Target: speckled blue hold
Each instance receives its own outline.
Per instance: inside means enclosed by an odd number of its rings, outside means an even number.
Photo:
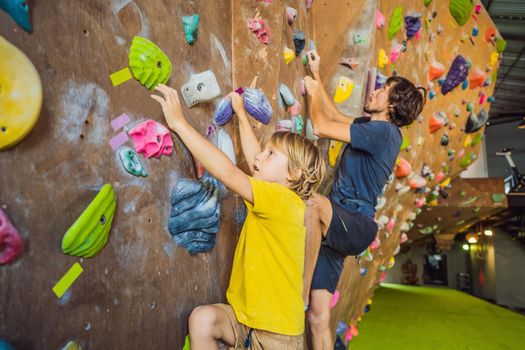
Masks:
[[[283,101],[286,106],[291,106],[295,104],[296,100],[293,94],[289,88],[284,84],[280,84],[279,89],[279,93]]]
[[[263,91],[257,89],[251,88],[246,88],[244,94],[244,106],[246,111],[253,117],[257,120],[265,125],[269,124],[272,117],[273,111],[269,101],[268,100]]]
[[[221,126],[227,123],[232,117],[234,113],[233,111],[231,99],[227,98],[225,98],[220,101],[217,106],[214,115],[214,119],[216,124]]]
[[[388,77],[384,75],[379,72],[377,72],[376,80],[375,84],[375,88],[376,90],[381,88],[385,85],[388,78]]]
[[[300,31],[296,31],[293,36],[293,40],[295,49],[295,53],[296,57],[299,56],[303,49],[304,49],[306,42],[304,33]]]
[[[214,246],[215,242],[215,236],[219,229],[220,225],[220,192],[217,186],[210,181],[197,181],[190,179],[180,179],[173,188],[171,200],[172,208],[168,222],[168,229],[174,240],[178,245],[183,247],[188,250],[191,255],[211,250]]]
[[[421,15],[417,14],[415,15],[409,16],[405,16],[405,20],[406,30],[407,39],[412,39],[421,28]]]

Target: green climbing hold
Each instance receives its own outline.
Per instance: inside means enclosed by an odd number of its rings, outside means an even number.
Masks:
[[[395,37],[397,33],[401,30],[403,22],[403,14],[404,10],[403,6],[398,6],[393,10],[392,15],[389,23],[388,34],[388,39],[391,40]]]
[[[186,335],[184,345],[182,350],[190,350],[190,342],[189,335]]]
[[[432,0],[424,0],[424,6],[427,7],[431,4]]]
[[[463,157],[460,161],[460,166],[461,168],[465,168],[469,166],[472,162],[474,159],[474,154],[473,152],[469,152],[468,154]]]
[[[466,24],[469,19],[474,7],[474,3],[473,0],[450,0],[449,9],[451,14],[454,18],[458,25],[462,26]]]
[[[507,196],[503,193],[496,193],[492,194],[492,201],[495,203],[502,203],[506,197]]]
[[[123,146],[119,151],[119,156],[121,160],[123,166],[127,172],[135,176],[140,176],[145,177],[149,175],[142,165],[136,152],[136,151],[129,147]]]
[[[117,204],[117,200],[115,192],[113,188],[110,184],[105,184],[89,205],[64,235],[62,242],[62,251],[67,254],[82,257],[91,257],[95,255],[104,247],[107,242]]]
[[[400,150],[405,150],[410,144],[410,140],[408,136],[406,135],[404,135],[402,141],[402,146],[401,144]]]
[[[186,42],[191,45],[195,42],[198,32],[199,17],[198,13],[190,16],[183,16],[182,19],[183,27],[185,35]]]
[[[142,37],[135,36],[132,42],[129,55],[129,65],[135,78],[144,86],[151,90],[155,88],[159,84],[165,84],[170,78],[172,67],[170,60],[163,51],[152,42]]]
[[[432,226],[428,226],[424,228],[419,230],[420,233],[423,234],[431,234],[434,230]]]
[[[476,196],[472,196],[468,198],[462,202],[461,203],[462,206],[466,206],[471,204],[477,201],[478,199],[478,197]]]
[[[507,43],[504,39],[500,38],[499,38],[497,39],[496,40],[496,51],[499,53],[503,53],[505,51]]]
[[[481,132],[478,132],[473,138],[471,143],[471,147],[475,147],[476,145],[480,143],[483,138],[483,136]]]

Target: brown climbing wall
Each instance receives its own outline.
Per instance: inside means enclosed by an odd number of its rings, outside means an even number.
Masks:
[[[109,121],[125,111],[134,123],[147,118],[163,121],[158,105],[148,98],[151,93],[134,80],[117,87],[112,87],[107,75],[126,66],[129,47],[134,34],[153,40],[172,59],[173,71],[169,85],[179,88],[192,74],[213,68],[224,95],[237,86],[248,86],[257,75],[257,86],[265,91],[274,109],[274,118],[268,127],[253,123],[260,138],[273,132],[277,120],[288,117],[278,100],[279,83],[287,84],[302,106],[301,116],[305,117],[307,102],[300,95],[300,81],[305,72],[300,55],[287,65],[283,60],[284,47],[293,48],[292,35],[297,30],[304,31],[307,40],[314,38],[322,58],[321,72],[327,91],[333,94],[338,77],[344,74],[355,81],[354,95],[339,108],[354,117],[361,110],[368,68],[376,66],[376,52],[383,47],[388,53],[392,44],[386,37],[386,27],[374,34],[374,13],[377,1],[314,1],[314,6],[307,11],[304,1],[234,1],[194,2],[158,0],[114,0],[58,3],[49,1],[32,3],[33,35],[24,34],[2,11],[0,34],[25,52],[38,69],[43,83],[45,99],[40,119],[32,133],[13,149],[0,153],[0,202],[27,242],[27,248],[14,264],[0,267],[0,295],[4,301],[0,310],[0,335],[22,349],[57,348],[74,338],[86,348],[180,348],[187,330],[186,321],[191,309],[199,304],[223,301],[240,224],[241,200],[230,194],[222,203],[221,227],[215,248],[209,253],[192,257],[172,243],[166,228],[171,187],[182,177],[194,178],[193,162],[185,147],[174,137],[175,146],[173,156],[143,161],[150,175],[146,178],[135,178],[125,172],[107,142],[114,134]],[[448,68],[455,54],[461,53],[483,70],[494,47],[484,42],[484,31],[491,23],[485,11],[462,28],[453,28],[446,1],[435,1],[426,9],[422,0],[380,1],[378,6],[388,19],[395,4],[402,3],[406,13],[421,12],[425,20],[435,8],[437,15],[418,41],[410,43],[397,63],[382,70],[383,74],[391,74],[393,69],[423,86],[427,86],[428,58],[435,58]],[[458,174],[458,155],[466,138],[460,130],[468,116],[460,99],[472,100],[478,112],[477,89],[463,92],[458,88],[445,97],[441,96],[435,81],[437,97],[428,103],[423,113],[424,121],[402,131],[410,139],[411,149],[402,153],[418,174],[424,161],[436,173],[447,163],[449,176]],[[348,258],[339,287],[342,296],[333,313],[333,330],[338,320],[355,321],[373,292],[380,273],[377,269],[388,262],[399,242],[400,227],[414,209],[414,191],[401,195],[395,191],[396,183],[405,184],[407,179],[391,183],[386,191],[387,205],[377,214],[395,219],[396,224],[387,239],[384,230],[380,231],[381,248],[372,252],[373,260]],[[60,243],[63,235],[103,183],[114,183],[119,204],[108,244],[97,257],[81,261],[84,272],[66,295],[59,301],[50,289],[77,259],[60,253]],[[211,122],[215,103],[205,103],[186,110],[188,119],[202,134]],[[201,16],[198,39],[193,46],[185,44],[180,16],[196,13]],[[271,31],[269,45],[262,45],[247,28],[248,18],[265,19]],[[442,110],[458,125],[453,131],[443,128],[431,136],[428,132],[429,117]],[[225,127],[234,139],[241,168],[245,166],[240,151],[235,123]],[[476,22],[480,33],[473,44],[460,41]],[[293,6],[298,12],[297,20],[290,26],[286,21],[285,6]],[[355,58],[358,64],[355,71],[337,64],[341,57]],[[441,134],[447,131],[451,141],[448,149],[439,145]],[[429,30],[436,32],[438,22],[444,30],[432,42],[428,42]],[[448,162],[447,149],[456,150],[456,160]],[[454,106],[461,108],[460,118],[453,117]],[[367,266],[368,273],[361,278],[358,268]],[[366,42],[354,42],[357,31]],[[394,40],[403,41],[403,28]],[[478,150],[465,145],[465,154]],[[492,90],[490,86],[483,89],[488,97]],[[327,149],[327,141],[319,141],[323,148]]]

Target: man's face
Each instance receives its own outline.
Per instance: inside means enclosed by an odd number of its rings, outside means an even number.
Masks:
[[[383,87],[372,92],[369,97],[365,103],[364,111],[371,114],[380,113],[388,109],[389,103],[388,98],[391,87],[389,84],[385,84]]]

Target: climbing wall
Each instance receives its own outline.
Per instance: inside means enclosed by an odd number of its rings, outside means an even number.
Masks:
[[[139,158],[150,175],[136,178],[123,169],[117,154],[107,142],[123,130],[112,130],[111,121],[125,112],[131,119],[125,130],[147,119],[164,122],[158,104],[150,98],[151,92],[134,79],[113,87],[108,75],[128,66],[128,53],[135,34],[153,41],[168,55],[173,67],[169,85],[178,89],[194,74],[210,69],[215,73],[223,95],[238,87],[254,84],[265,92],[275,113],[268,126],[252,122],[258,138],[264,139],[276,129],[279,120],[291,119],[294,130],[306,133],[308,103],[301,93],[301,78],[307,73],[300,52],[287,64],[283,57],[286,47],[295,52],[294,37],[304,36],[305,49],[316,46],[321,56],[321,77],[330,96],[334,94],[341,75],[354,82],[352,96],[337,107],[349,116],[359,116],[371,75],[398,73],[427,88],[429,65],[435,59],[445,67],[443,78],[458,53],[484,72],[495,45],[485,41],[485,31],[493,25],[483,8],[461,27],[454,23],[446,1],[434,1],[426,8],[422,1],[339,1],[267,0],[198,2],[157,0],[114,0],[110,1],[30,2],[33,34],[24,33],[4,12],[0,12],[0,35],[23,51],[38,69],[45,93],[41,115],[31,134],[12,149],[0,152],[0,204],[26,243],[23,252],[12,264],[0,266],[0,295],[3,301],[0,311],[0,336],[22,349],[59,348],[73,339],[87,349],[124,348],[181,348],[187,331],[187,317],[195,305],[224,302],[234,251],[243,218],[243,202],[230,192],[221,201],[221,224],[213,250],[192,256],[173,242],[166,226],[171,209],[170,190],[183,178],[196,178],[194,161],[184,145],[173,135],[173,154],[155,159]],[[436,95],[427,104],[419,122],[403,130],[405,141],[401,155],[419,175],[425,162],[430,172],[419,194],[407,189],[408,177],[391,181],[384,194],[388,202],[377,213],[384,226],[375,243],[360,259],[348,258],[338,290],[342,296],[333,311],[332,324],[334,332],[339,321],[352,325],[351,334],[399,244],[402,231],[407,231],[416,213],[415,199],[432,204],[433,186],[457,175],[479,149],[463,131],[470,106],[475,113],[488,108],[493,85],[463,90],[460,86],[443,96],[435,79],[432,88]],[[112,183],[119,201],[107,245],[96,257],[82,259],[61,253],[62,236],[105,183]],[[403,5],[403,16],[420,12],[422,27],[418,39],[409,40],[403,53],[400,47],[407,34],[403,20],[399,32],[389,41],[388,31],[394,6]],[[191,124],[204,135],[212,121],[217,99],[183,110]],[[74,263],[80,263],[84,271],[60,299],[51,289]],[[195,44],[186,44],[181,17],[196,13],[201,17]],[[233,122],[223,128],[232,136],[240,168],[247,169],[239,147],[238,130]],[[381,48],[389,55],[393,48],[400,53],[397,61],[378,67],[377,56]],[[249,27],[250,20],[264,20],[270,36],[258,37]],[[428,123],[443,111],[449,124],[430,134]],[[375,24],[376,8],[386,16],[385,26],[377,30]],[[450,137],[448,146],[439,145],[445,132]],[[317,143],[327,152],[329,141],[323,140]],[[292,17],[286,7],[293,7],[298,14]],[[471,35],[474,25],[480,30],[477,37]],[[355,65],[339,65],[342,58]],[[497,68],[497,63],[485,76],[490,77]],[[286,85],[290,93],[284,93],[281,84]],[[480,91],[486,95],[480,104]]]

